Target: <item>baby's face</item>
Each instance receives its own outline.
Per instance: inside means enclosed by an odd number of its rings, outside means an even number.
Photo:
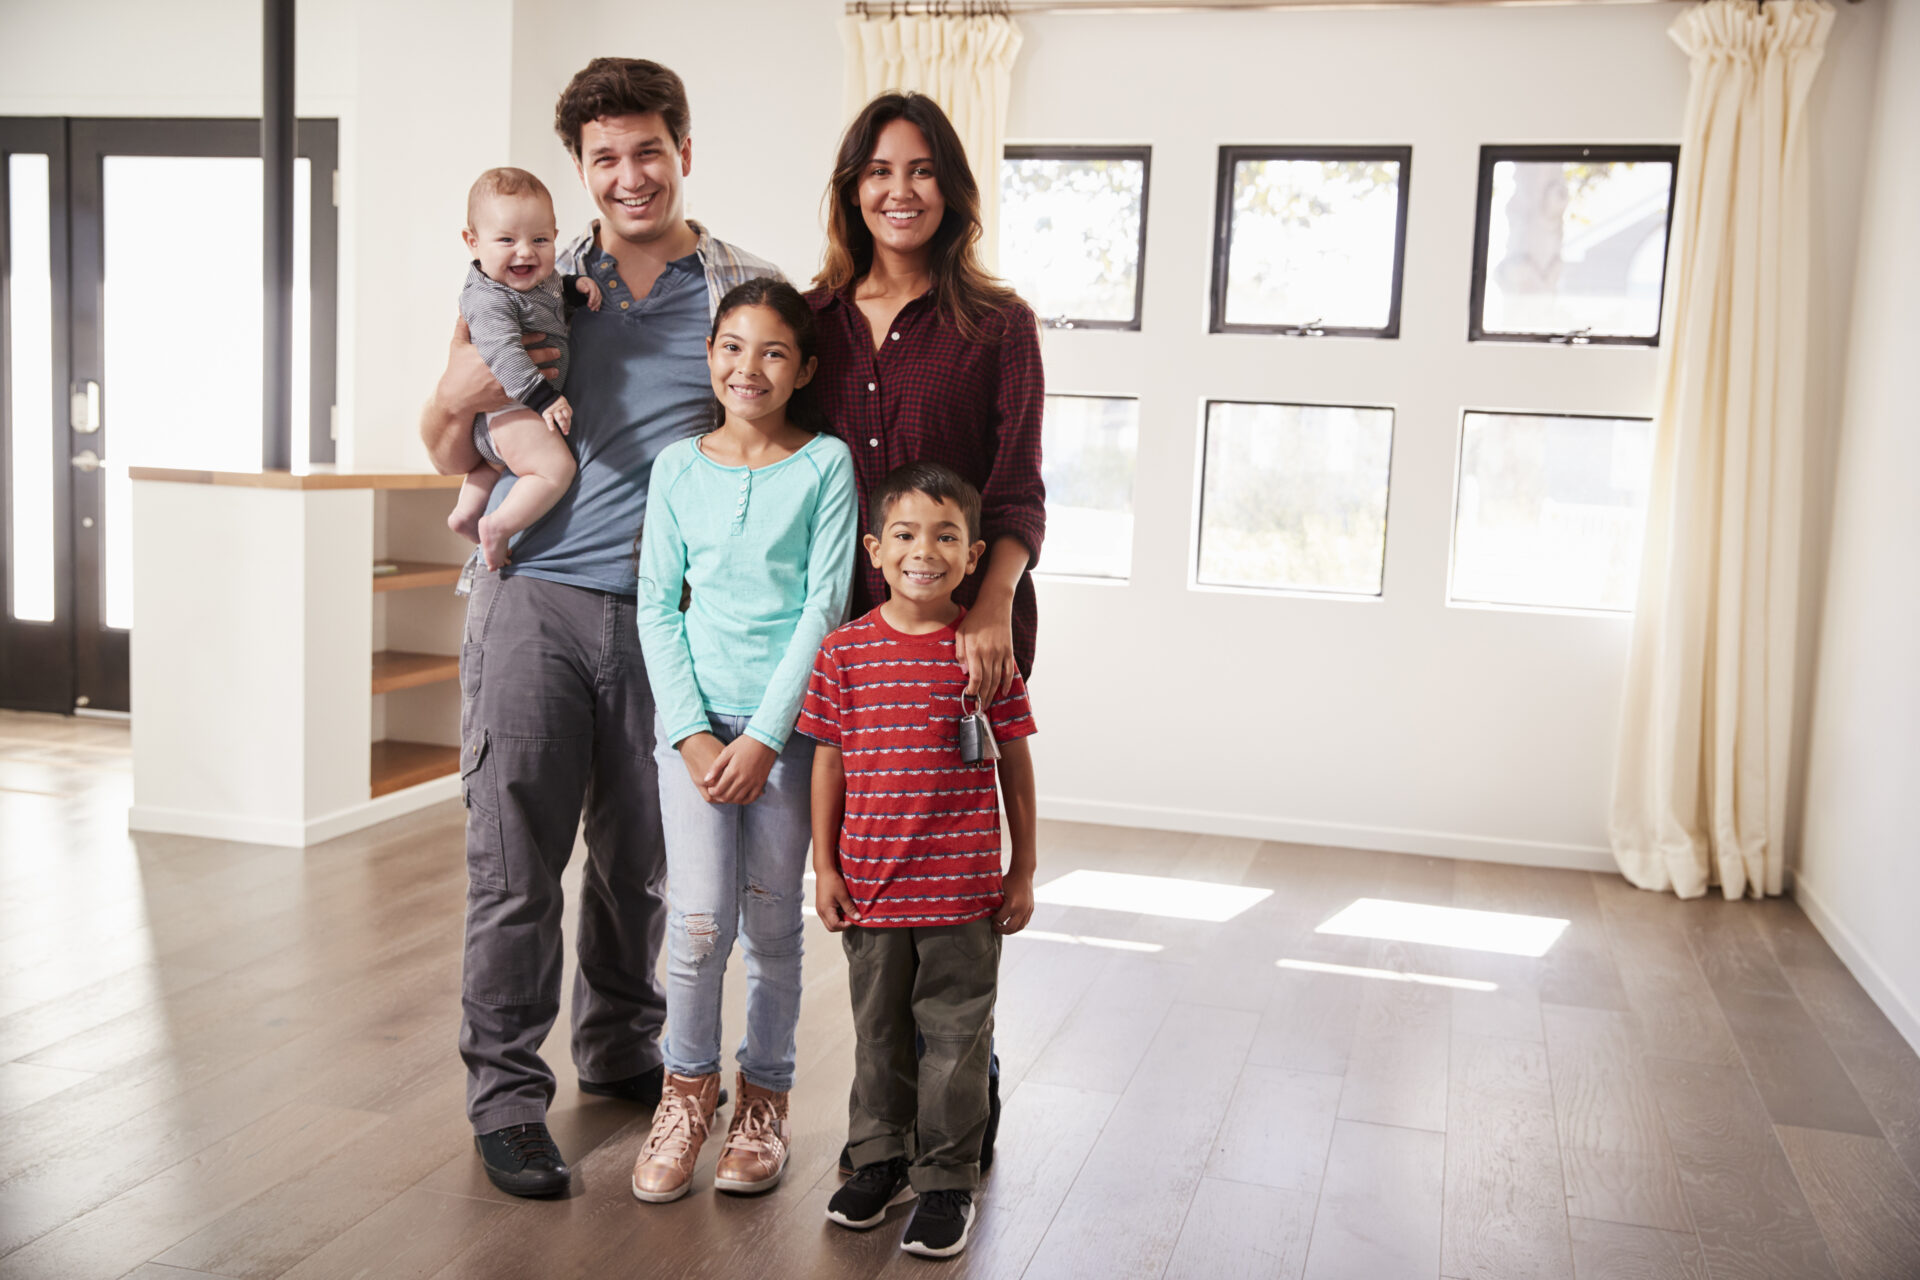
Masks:
[[[479,207],[473,225],[463,232],[468,247],[488,277],[521,292],[531,290],[552,275],[555,264],[556,217],[549,201],[536,194],[488,197]]]

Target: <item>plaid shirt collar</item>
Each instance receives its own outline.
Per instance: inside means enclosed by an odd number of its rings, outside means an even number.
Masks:
[[[716,310],[720,300],[728,290],[745,281],[763,276],[780,277],[779,269],[769,262],[715,237],[699,222],[688,218],[687,223],[697,236],[694,254],[701,264],[708,285],[710,312]],[[566,247],[557,257],[556,265],[560,272],[573,275],[590,274],[599,245],[600,221],[594,218],[586,232]]]

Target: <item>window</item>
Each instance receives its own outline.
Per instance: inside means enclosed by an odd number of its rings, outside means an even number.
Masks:
[[[1382,590],[1393,410],[1379,407],[1209,402],[1205,430],[1197,573],[1198,584],[1378,596]]]
[[[1397,338],[1411,148],[1311,147],[1223,147],[1220,152],[1211,321],[1211,331]]]
[[[1469,411],[1464,414],[1455,519],[1451,602],[1630,611],[1634,605],[1651,457],[1652,424],[1646,419]]]
[[[1481,152],[1469,339],[1658,345],[1669,216],[1677,170],[1678,148],[1667,146],[1571,147],[1483,147]]]
[[[1043,320],[1061,328],[1140,329],[1150,149],[1143,147],[1007,147],[1001,169],[1001,264],[1005,275]]]
[[[1045,552],[1040,571],[1046,574],[1126,580],[1130,575],[1133,522],[1132,507],[1138,432],[1138,401],[1130,398],[1047,395],[1043,428],[1043,477],[1046,489],[1047,529]]]

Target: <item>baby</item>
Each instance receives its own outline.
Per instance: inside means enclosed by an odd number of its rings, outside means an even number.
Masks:
[[[509,541],[551,509],[572,483],[577,465],[562,435],[570,431],[572,408],[561,392],[568,368],[567,315],[582,294],[590,310],[601,306],[599,287],[588,277],[554,278],[556,217],[548,188],[529,171],[503,167],[485,171],[470,189],[463,240],[474,257],[459,303],[473,343],[515,404],[475,417],[473,440],[482,461],[467,473],[448,526],[478,544],[489,570],[506,563]],[[559,349],[558,377],[549,382],[531,359],[521,339],[530,332],[545,335],[539,345]],[[517,479],[494,512],[483,514],[502,469]]]

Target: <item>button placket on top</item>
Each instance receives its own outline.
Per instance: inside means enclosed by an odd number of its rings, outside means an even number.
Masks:
[[[751,481],[752,473],[750,469],[742,468],[740,474],[736,496],[736,505],[733,520],[729,530],[730,536],[742,536],[744,532],[744,525],[751,495]]]

